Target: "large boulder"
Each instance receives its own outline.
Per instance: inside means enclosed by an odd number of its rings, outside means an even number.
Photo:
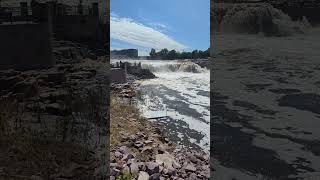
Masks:
[[[168,153],[163,153],[165,154],[157,154],[156,157],[156,162],[160,164],[160,165],[164,164],[162,165],[166,168],[172,168],[174,164],[175,167],[180,167],[179,163],[176,162],[173,156]]]
[[[149,176],[150,178],[149,174],[143,171],[142,170],[139,174],[138,180],[149,180]]]

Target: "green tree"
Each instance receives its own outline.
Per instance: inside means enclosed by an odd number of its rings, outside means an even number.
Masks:
[[[191,59],[206,58],[210,57],[210,51],[209,47],[208,49],[204,51],[200,50],[195,50],[191,52],[181,52],[174,50],[168,51],[168,49],[164,48],[158,52],[157,53],[155,49],[151,49],[150,56],[153,57],[158,57],[162,59],[166,59],[170,60],[177,59]]]
[[[159,52],[157,54],[163,59],[167,59],[168,49],[165,48],[163,49]]]
[[[209,48],[205,51],[204,52],[205,58],[211,57],[210,56],[210,48]]]
[[[205,55],[203,51],[199,50],[198,53],[197,57],[200,58],[205,58]]]
[[[151,57],[155,57],[157,55],[156,50],[152,48],[149,54]]]
[[[167,55],[167,59],[173,60],[171,59],[177,59],[177,54],[175,50],[170,50],[172,51],[169,51]]]
[[[198,57],[198,50],[194,50],[193,52],[192,50],[192,59],[197,59]]]

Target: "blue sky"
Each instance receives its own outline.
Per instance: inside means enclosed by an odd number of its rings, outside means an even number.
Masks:
[[[152,47],[158,50],[163,48],[174,49],[180,51],[191,51],[196,49],[203,50],[209,49],[210,37],[210,0],[110,0],[110,9],[111,49],[116,49],[135,48],[139,49],[139,55],[148,55]]]

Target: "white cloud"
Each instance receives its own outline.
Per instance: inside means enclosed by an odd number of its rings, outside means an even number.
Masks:
[[[169,50],[173,49],[181,51],[188,47],[178,42],[171,38],[167,35],[154,28],[149,27],[128,18],[121,18],[117,16],[110,16],[110,34],[111,38],[142,47],[147,48],[154,48],[158,50],[165,48],[169,49]]]
[[[155,30],[160,32],[163,33],[167,32],[167,31],[169,28],[167,25],[159,23],[148,23],[149,26]]]

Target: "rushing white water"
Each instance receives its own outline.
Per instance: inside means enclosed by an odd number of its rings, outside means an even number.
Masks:
[[[210,146],[210,124],[210,100],[209,96],[210,86],[210,71],[201,67],[195,63],[184,61],[178,61],[144,60],[136,61],[130,60],[130,62],[141,62],[142,68],[150,69],[158,78],[140,81],[140,95],[139,107],[141,111],[146,118],[166,116],[170,117],[165,120],[158,120],[165,126],[167,131],[176,143],[184,147],[196,147],[208,151]]]
[[[232,136],[230,143],[213,143],[213,147],[220,150],[215,151],[216,154],[229,154],[232,161],[231,166],[225,164],[224,158],[220,159],[221,165],[216,159],[215,175],[223,180],[235,179],[274,179],[268,177],[277,176],[277,169],[284,169],[285,166],[296,166],[297,159],[303,159],[309,163],[303,164],[311,170],[301,171],[297,168],[297,174],[288,175],[288,177],[300,179],[315,179],[319,177],[320,165],[320,157],[314,154],[309,150],[303,148],[303,143],[291,140],[296,138],[304,142],[318,140],[320,136],[319,129],[320,122],[318,114],[293,108],[279,106],[278,100],[286,94],[273,93],[269,90],[276,89],[295,89],[304,93],[319,94],[320,60],[319,46],[320,48],[320,31],[319,26],[311,29],[309,33],[283,37],[268,37],[259,35],[235,34],[217,32],[211,37],[214,37],[212,53],[213,57],[212,69],[214,73],[213,93],[218,95],[213,97],[213,99],[223,102],[225,107],[231,110],[235,110],[248,117],[252,117],[252,120],[245,121],[255,128],[248,128],[242,120],[243,119],[235,117],[231,121],[226,118],[216,118],[214,127],[220,124],[227,124],[231,129],[219,132],[215,131],[214,137],[221,138]],[[255,147],[266,149],[276,154],[279,159],[288,164],[282,167],[282,165],[274,166],[274,163],[266,162],[269,163],[266,167],[271,170],[262,177],[252,170],[257,163],[249,164],[253,161],[243,161],[239,163],[238,159],[243,159],[242,153],[233,153],[233,149],[241,149],[238,144],[245,144],[245,149],[244,153],[247,159],[259,159],[259,157],[275,156],[264,151],[261,154],[253,153]],[[265,115],[247,107],[240,107],[233,102],[241,100],[262,108],[276,111],[274,115]],[[250,135],[254,139],[251,141],[238,143],[238,141],[246,138],[241,138],[241,133],[233,134],[239,130],[246,136]],[[266,84],[269,86],[256,91],[251,89],[246,85],[256,85]],[[219,96],[228,98],[221,101],[215,97]],[[287,127],[294,129],[291,133]],[[247,168],[250,174],[243,170]],[[308,134],[298,133],[299,132],[308,132]],[[223,110],[219,117],[223,116]],[[231,153],[225,152],[229,150]],[[215,147],[223,146],[219,148]]]
[[[262,3],[244,4],[246,3],[236,4],[231,4],[217,3],[212,10],[214,21],[214,27],[219,27],[212,29],[216,31],[227,32],[248,33],[253,34],[262,33],[267,36],[288,36],[296,34],[304,34],[308,32],[311,26],[307,19],[304,16],[301,20],[293,21],[288,15],[268,4]]]

